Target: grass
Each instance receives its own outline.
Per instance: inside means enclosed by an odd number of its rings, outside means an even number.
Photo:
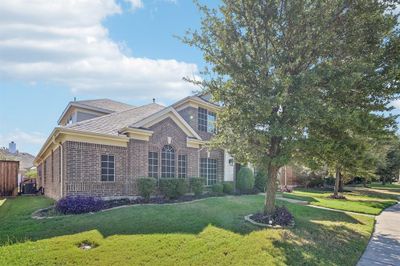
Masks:
[[[309,189],[297,189],[292,193],[284,193],[283,197],[307,201],[312,205],[347,211],[356,212],[366,214],[376,215],[380,214],[382,210],[397,203],[398,197],[397,193],[384,193],[379,191],[356,187],[350,192],[346,192],[342,193],[347,199],[333,199],[328,197],[333,194],[331,192]]]
[[[7,200],[0,208],[0,265],[65,265],[141,265],[145,264],[154,265],[287,265],[355,265],[366,246],[373,229],[374,218],[360,215],[340,213],[282,202],[277,203],[286,205],[295,216],[296,227],[292,229],[260,229],[244,221],[243,216],[262,209],[264,197],[256,195],[251,196],[211,198],[196,202],[175,205],[145,206],[128,207],[99,213],[55,218],[44,220],[33,220],[30,216],[34,210],[49,206],[53,201],[43,197],[23,197]],[[90,250],[83,250],[78,247],[83,242],[98,245]]]

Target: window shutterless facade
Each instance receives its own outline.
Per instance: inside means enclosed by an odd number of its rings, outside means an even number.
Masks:
[[[217,183],[217,159],[201,158],[200,163],[200,176],[206,179],[206,185],[209,186],[214,184]]]
[[[156,152],[149,152],[148,159],[148,175],[149,177],[158,178],[159,161],[158,157],[158,153]]]
[[[178,155],[178,178],[186,178],[187,176],[187,156],[185,155]]]
[[[207,132],[207,109],[206,109],[199,107],[198,110],[198,130]]]
[[[175,177],[175,151],[173,147],[169,145],[165,145],[162,149],[161,154],[161,178],[171,178]]]
[[[114,181],[115,179],[115,159],[114,155],[101,155],[101,181]]]
[[[215,127],[216,117],[216,113],[208,111],[209,110],[199,107],[198,110],[198,130],[211,133],[215,133]]]

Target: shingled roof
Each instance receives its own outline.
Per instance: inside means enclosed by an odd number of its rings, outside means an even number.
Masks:
[[[96,108],[105,110],[110,112],[119,112],[127,110],[132,108],[136,106],[134,106],[124,103],[116,101],[109,99],[98,99],[94,100],[87,100],[77,101],[71,102],[78,104],[86,106],[90,108]]]
[[[119,130],[130,125],[135,123],[145,118],[166,108],[167,107],[154,103],[149,104],[138,107],[134,107],[127,110],[122,111],[113,113],[99,117],[87,120],[73,124],[63,127],[69,129],[74,130],[94,133],[114,135],[118,135]]]

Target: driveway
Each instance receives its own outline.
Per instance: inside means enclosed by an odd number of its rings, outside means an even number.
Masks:
[[[380,215],[376,217],[376,223],[375,230],[366,250],[357,265],[359,266],[382,265],[400,265],[400,205],[399,203],[384,210]]]

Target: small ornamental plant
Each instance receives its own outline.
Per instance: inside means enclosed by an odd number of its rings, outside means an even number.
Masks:
[[[203,193],[204,187],[204,183],[205,183],[203,178],[192,177],[194,178],[190,178],[190,188],[191,190],[195,195],[197,197],[201,196]]]
[[[149,201],[151,196],[151,194],[155,192],[156,184],[156,180],[153,178],[139,178],[137,181],[138,190],[139,194],[145,201]]]
[[[99,211],[104,208],[104,202],[102,199],[89,196],[68,196],[59,200],[56,205],[56,211],[61,213],[64,214],[79,214]]]
[[[261,213],[257,213],[251,216],[250,218],[254,221],[258,223],[264,224],[272,226],[292,226],[294,223],[294,218],[293,216],[285,206],[277,206],[275,209],[274,213],[271,215],[265,215]]]
[[[211,189],[213,194],[218,196],[223,194],[223,188],[224,188],[222,183],[217,183],[213,185],[212,185]]]
[[[233,194],[234,192],[234,182],[232,181],[227,181],[223,182],[223,192],[226,194]]]

